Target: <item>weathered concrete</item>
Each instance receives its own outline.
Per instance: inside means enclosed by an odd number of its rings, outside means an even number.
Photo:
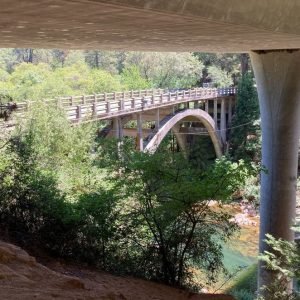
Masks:
[[[187,148],[186,135],[184,135],[180,134],[180,123],[178,123],[173,126],[172,131],[175,136],[177,142],[179,146],[179,147],[183,153],[184,156],[187,157]]]
[[[172,116],[165,122],[160,122],[162,123],[159,129],[155,134],[150,140],[144,149],[144,151],[155,152],[164,138],[173,127],[182,120],[188,117],[194,117],[198,121],[202,123],[208,131],[213,143],[217,157],[220,157],[222,154],[222,148],[218,136],[216,132],[216,128],[215,123],[212,117],[206,112],[200,109],[187,109],[182,111],[177,112],[174,116]],[[183,143],[181,147],[184,147]]]
[[[295,214],[296,189],[298,156],[298,151],[300,128],[300,50],[290,51],[251,52],[251,58],[255,73],[259,96],[261,115],[262,137],[262,164],[267,169],[267,173],[262,172],[261,179],[261,200],[260,251],[261,252],[267,249],[266,245],[264,241],[266,232],[278,238],[282,238],[286,240],[293,240],[294,236],[290,228],[293,222]],[[260,268],[259,286],[273,282],[272,274]]]
[[[89,49],[165,51],[202,51],[225,52],[243,52],[251,50],[293,48],[300,48],[300,24],[299,20],[300,10],[300,4],[298,0],[249,0],[245,1],[237,0],[224,1],[216,0],[123,0],[29,0],[24,1],[16,0],[0,0],[0,35],[1,47]]]

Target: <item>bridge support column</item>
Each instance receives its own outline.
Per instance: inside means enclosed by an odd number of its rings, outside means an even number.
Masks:
[[[186,135],[180,133],[180,123],[177,123],[177,124],[173,126],[172,131],[176,138],[177,144],[178,142],[179,147],[183,153],[184,157],[188,158],[187,157],[187,148]]]
[[[208,108],[208,100],[205,100],[205,110],[208,114],[209,113]]]
[[[215,124],[216,131],[218,128],[218,100],[216,99],[214,99],[214,107],[213,116]]]
[[[138,150],[142,152],[144,150],[143,141],[143,132],[142,127],[143,123],[142,118],[142,114],[140,113],[138,113],[137,118],[137,149]]]
[[[221,118],[220,127],[221,133],[220,131],[221,139],[224,146],[226,142],[226,119],[225,104],[225,100],[226,99],[222,98],[221,103]]]
[[[159,107],[156,111],[155,122],[155,130],[157,131],[159,130],[160,122],[160,114]]]
[[[123,137],[123,127],[122,122],[120,118],[113,118],[113,136],[118,139],[122,139]]]
[[[232,98],[230,98],[228,102],[228,125],[231,125],[232,119]]]
[[[256,78],[260,103],[262,134],[262,164],[267,168],[267,173],[263,172],[261,176],[261,192],[260,217],[261,221],[260,230],[260,252],[269,249],[264,241],[267,232],[275,237],[291,241],[295,238],[291,229],[295,213],[299,136],[300,130],[300,50],[279,50],[277,51],[257,51],[251,53],[251,58]],[[274,274],[264,269],[261,263],[259,270],[259,287],[274,282]]]

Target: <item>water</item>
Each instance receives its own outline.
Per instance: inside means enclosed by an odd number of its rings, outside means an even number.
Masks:
[[[223,252],[224,257],[223,261],[226,268],[229,272],[233,272],[237,270],[238,268],[243,267],[241,268],[247,267],[256,263],[257,262],[257,258],[252,256],[243,255],[240,251],[235,250],[227,246],[225,246]]]

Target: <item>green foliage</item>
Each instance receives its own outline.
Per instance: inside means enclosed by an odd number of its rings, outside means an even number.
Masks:
[[[249,58],[247,54],[241,54],[205,53],[195,52],[194,55],[196,57],[204,64],[203,74],[200,80],[200,84],[206,83],[213,84],[216,82],[218,87],[221,82],[228,81],[236,87],[237,81],[240,79],[243,68],[246,62],[245,70],[249,63]],[[209,72],[209,68],[213,66],[215,67]],[[242,60],[246,57],[245,62]]]
[[[196,266],[206,273],[208,281],[214,281],[219,272],[223,270],[222,257],[222,243],[230,238],[237,228],[235,224],[228,220],[232,217],[224,212],[211,209],[208,204],[210,199],[218,199],[225,202],[230,198],[230,194],[243,183],[246,170],[242,162],[238,164],[232,164],[224,159],[219,160],[206,172],[195,169],[178,153],[170,155],[164,151],[153,154],[139,153],[130,150],[126,142],[119,151],[113,155],[113,149],[101,149],[100,162],[106,162],[106,167],[110,168],[111,180],[116,185],[121,206],[126,207],[122,214],[124,221],[119,234],[127,238],[123,241],[126,246],[121,250],[121,256],[127,258],[126,265],[130,265],[130,270],[136,274],[151,279],[155,279],[173,285],[194,287],[192,268]],[[119,160],[115,159],[121,155]]]
[[[294,242],[290,242],[280,239],[276,239],[268,234],[266,241],[267,245],[270,247],[270,251],[264,251],[260,258],[264,263],[265,268],[271,272],[274,279],[274,281],[268,286],[263,287],[263,293],[266,300],[270,297],[275,300],[300,299],[300,295],[294,291],[292,292],[288,289],[288,285],[295,279],[300,279],[300,245]],[[258,299],[264,299],[262,296]]]
[[[259,161],[260,155],[260,128],[258,120],[259,118],[259,108],[257,92],[251,74],[248,74],[243,77],[239,83],[236,106],[236,111],[232,123],[232,130],[230,138],[231,154],[234,159],[242,159]]]
[[[187,88],[195,86],[200,77],[202,72],[203,64],[190,53],[161,53],[151,52],[147,53],[139,52],[133,52],[128,54],[124,65],[134,65],[138,67],[143,78],[152,83],[154,88]]]
[[[10,82],[15,86],[14,91],[12,95],[14,99],[18,100],[33,99],[37,99],[40,95],[40,85],[49,78],[50,74],[50,69],[48,65],[44,64],[37,65],[22,63],[16,67],[16,71],[12,74]]]
[[[241,289],[239,290],[233,290],[230,294],[235,298],[233,299],[240,300],[251,300],[255,299],[255,294],[252,293],[247,290]]]
[[[106,92],[121,91],[123,88],[122,84],[120,83],[119,78],[115,77],[106,71],[102,70],[98,70],[94,69],[95,70],[90,71],[88,78],[89,78],[89,82],[87,88],[87,93],[101,93]]]
[[[241,273],[238,277],[234,279],[233,283],[227,291],[227,292],[235,297],[235,299],[240,300],[246,300],[251,299],[251,300],[255,299],[255,297],[257,289],[257,264],[256,264],[249,267]]]
[[[204,67],[203,63],[190,53],[129,53],[97,51],[81,52],[61,50],[12,49],[0,52],[0,95],[7,100],[11,95],[16,102],[28,99],[37,100],[26,119],[21,121],[13,135],[6,141],[1,141],[0,156],[0,222],[1,234],[8,233],[10,238],[27,248],[36,247],[43,249],[54,255],[86,262],[120,273],[132,274],[178,286],[195,287],[193,268],[197,268],[207,275],[207,282],[213,282],[224,268],[222,260],[222,247],[238,228],[230,220],[232,216],[222,211],[222,204],[230,201],[232,193],[241,187],[251,172],[242,160],[233,163],[223,158],[202,168],[195,168],[199,163],[194,152],[194,162],[188,161],[178,153],[171,154],[163,148],[155,154],[137,153],[127,140],[110,145],[100,140],[99,150],[94,139],[95,129],[92,125],[71,126],[63,112],[58,108],[45,105],[42,99],[71,94],[75,95],[154,87],[185,88],[195,86],[199,81]],[[211,208],[210,199],[219,200],[219,207]],[[228,80],[222,66],[220,81]]]
[[[7,95],[12,97],[14,101],[35,100],[70,95],[75,95],[108,92],[127,89],[166,88],[189,88],[208,80],[212,80],[217,87],[232,85],[232,79],[236,72],[238,59],[238,55],[218,55],[183,53],[127,52],[87,51],[32,49],[0,49],[0,95]]]
[[[221,88],[224,87],[228,87],[232,85],[233,84],[232,79],[227,73],[227,72],[216,66],[209,66],[208,69],[208,76],[210,79],[212,83],[213,87]]]
[[[128,90],[149,89],[151,86],[149,82],[146,79],[142,78],[139,70],[138,67],[133,65],[134,66],[131,66],[124,68],[121,75],[121,79],[127,90]]]
[[[41,248],[53,255],[92,263],[104,268],[108,268],[107,260],[113,251],[108,250],[110,238],[114,233],[115,205],[114,198],[108,187],[105,187],[104,179],[93,165],[93,158],[91,152],[93,145],[93,128],[85,127],[72,127],[63,114],[57,109],[48,107],[41,102],[36,104],[26,121],[21,124],[5,146],[0,149],[0,214],[1,234],[9,233],[9,238],[28,248]]]

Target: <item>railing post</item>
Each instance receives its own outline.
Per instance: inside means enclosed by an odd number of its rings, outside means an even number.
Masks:
[[[106,103],[107,103],[107,108],[106,112],[109,113],[110,113],[111,109],[111,104],[108,100]]]
[[[120,111],[123,111],[124,109],[124,99],[120,100]]]
[[[92,116],[95,117],[97,116],[97,104],[95,101],[92,105]]]
[[[97,101],[97,94],[94,94],[94,103],[98,102]]]
[[[70,106],[73,106],[73,96],[71,96],[70,99]]]
[[[107,93],[105,91],[104,96],[104,101],[107,101]]]
[[[82,104],[85,104],[86,102],[86,98],[84,94],[82,97]]]
[[[155,105],[155,98],[154,93],[151,97],[151,104],[154,105]]]
[[[171,92],[169,92],[168,99],[169,103],[171,100]]]
[[[162,105],[163,101],[163,94],[161,94],[160,97],[160,102]]]
[[[132,98],[131,101],[131,108],[134,109],[135,109],[135,98]]]
[[[79,122],[82,116],[81,107],[79,104],[76,109],[76,118]]]

